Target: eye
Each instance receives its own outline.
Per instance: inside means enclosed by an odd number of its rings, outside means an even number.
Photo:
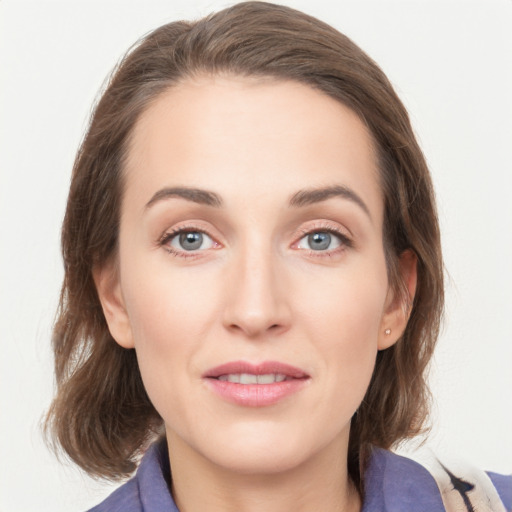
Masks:
[[[215,247],[216,244],[212,238],[204,232],[196,230],[182,230],[177,232],[169,234],[162,242],[173,252],[189,252],[209,249]]]
[[[315,251],[332,251],[344,245],[349,245],[349,241],[344,235],[325,230],[321,231],[319,230],[307,234],[300,239],[296,246],[299,249],[305,249]]]

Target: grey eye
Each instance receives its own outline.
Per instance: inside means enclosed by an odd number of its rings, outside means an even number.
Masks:
[[[331,241],[331,236],[329,233],[321,232],[319,233],[315,233],[308,235],[307,239],[309,246],[312,250],[325,250],[329,248]]]
[[[193,251],[201,249],[207,249],[213,247],[213,240],[207,235],[199,231],[187,231],[178,234],[173,238],[170,244],[173,248],[180,250],[187,251]]]
[[[336,249],[342,245],[342,241],[341,236],[325,231],[316,231],[304,236],[299,242],[297,246],[300,249],[307,249],[315,251],[323,251]]]

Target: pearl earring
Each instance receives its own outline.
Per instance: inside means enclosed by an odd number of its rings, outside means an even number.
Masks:
[[[385,335],[390,335],[391,333],[391,329],[387,328],[389,329],[387,329],[384,331]]]

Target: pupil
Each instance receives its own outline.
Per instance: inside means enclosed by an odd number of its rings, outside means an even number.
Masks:
[[[193,250],[198,249],[201,247],[203,239],[203,234],[196,232],[188,232],[184,233],[181,233],[179,237],[180,244],[183,249],[188,250]]]
[[[313,250],[323,250],[328,248],[330,244],[331,240],[331,235],[328,233],[315,233],[308,236],[308,242],[310,246]]]

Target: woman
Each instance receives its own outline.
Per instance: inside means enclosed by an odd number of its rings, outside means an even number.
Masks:
[[[384,450],[422,431],[429,397],[423,377],[437,338],[443,302],[443,281],[439,231],[430,176],[404,108],[383,73],[358,47],[331,27],[289,8],[249,1],[194,23],[171,23],[148,35],[121,63],[97,107],[76,160],[63,229],[65,279],[54,341],[59,390],[49,415],[49,425],[66,452],[89,473],[115,479],[132,473],[141,454],[146,452],[136,477],[94,510],[254,510],[443,510],[443,498],[430,474],[418,465]],[[496,510],[510,505],[510,479],[494,475],[479,487]],[[476,507],[475,483],[445,470],[468,510]]]

